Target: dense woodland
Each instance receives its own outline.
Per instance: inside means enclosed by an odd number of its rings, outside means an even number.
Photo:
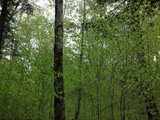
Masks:
[[[0,0],[0,120],[160,120],[160,4],[159,0],[48,0],[48,5],[46,10],[44,7],[35,3],[39,0]]]

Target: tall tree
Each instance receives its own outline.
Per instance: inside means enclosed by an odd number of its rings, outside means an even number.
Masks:
[[[5,23],[6,21],[8,12],[7,7],[8,0],[2,0],[1,2],[2,8],[0,18],[0,61],[2,58],[2,54],[4,42],[4,38],[3,40],[4,36]]]
[[[55,0],[55,35],[54,52],[54,86],[55,94],[56,94],[54,98],[54,110],[55,120],[65,120],[65,110],[64,93],[64,89],[63,72],[63,0]]]
[[[7,50],[8,48],[12,53],[12,55],[15,54],[16,49],[15,51],[17,45],[16,45],[17,43],[15,39],[14,41],[13,34],[13,28],[14,30],[17,26],[19,20],[20,20],[18,16],[22,16],[20,14],[24,13],[24,12],[28,13],[32,13],[33,11],[33,4],[31,4],[27,1],[29,0],[3,0],[1,1],[0,2],[1,9],[0,12],[0,60],[2,59],[3,49],[5,49],[7,45]],[[9,49],[8,47],[9,45],[10,47]]]

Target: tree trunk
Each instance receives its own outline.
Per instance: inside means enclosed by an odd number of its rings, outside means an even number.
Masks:
[[[96,100],[97,104],[96,102],[97,114],[97,120],[101,120],[101,116],[100,113],[101,115],[100,110],[100,94],[99,96],[100,90],[99,91],[100,87],[100,81],[99,78],[96,86],[96,95],[97,99],[96,97],[97,102]]]
[[[111,74],[110,82],[109,91],[110,96],[111,108],[110,107],[111,115],[111,119],[110,117],[111,120],[115,120],[114,115],[114,96],[115,90],[114,86],[115,88],[114,83],[114,78],[115,74],[114,76],[115,72],[116,64],[114,65],[113,66]]]
[[[7,10],[7,6],[8,0],[2,0],[2,4],[1,2],[2,6],[2,7],[0,19],[0,62],[2,58],[3,49],[4,45],[4,32],[5,24],[8,12]]]
[[[65,120],[65,110],[64,93],[64,88],[63,71],[63,0],[55,0],[55,35],[54,52],[54,86],[55,94],[56,94],[54,98],[54,120]]]
[[[127,76],[125,75],[123,80],[121,80],[121,86],[122,90],[121,91],[120,104],[120,110],[121,120],[125,120],[126,118],[126,89],[125,85],[126,87]],[[127,67],[127,66],[126,65],[126,67]]]
[[[75,120],[79,120],[80,110],[81,106],[82,94],[82,88],[80,87],[78,91],[78,95],[77,106],[75,114]]]
[[[124,85],[123,84],[122,88],[120,102],[120,108],[121,120],[125,120],[126,118],[126,114],[125,116],[126,108],[125,110],[126,105],[125,101],[126,103],[126,98]]]
[[[81,51],[80,56],[80,85],[78,90],[78,94],[77,105],[75,115],[75,120],[79,120],[81,106],[82,96],[82,82],[81,84],[82,80],[82,69],[83,55],[83,49],[84,39],[85,25],[86,11],[86,7],[85,3],[86,5],[85,1],[86,0],[84,0],[83,4],[84,3],[83,5],[84,9],[83,16],[83,20],[81,32],[82,34],[81,33],[82,37],[81,35],[80,48],[81,50],[80,53]]]

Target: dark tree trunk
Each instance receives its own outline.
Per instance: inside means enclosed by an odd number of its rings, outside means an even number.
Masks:
[[[2,0],[2,4],[1,2],[2,6],[2,8],[0,18],[0,61],[2,59],[2,55],[4,44],[4,36],[5,24],[7,17],[8,12],[7,7],[8,0]]]
[[[55,35],[54,52],[54,86],[55,94],[56,94],[54,98],[54,120],[65,120],[65,110],[64,93],[64,89],[63,72],[63,0],[55,0]]]

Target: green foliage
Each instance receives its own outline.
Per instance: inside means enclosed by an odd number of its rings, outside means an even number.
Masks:
[[[93,10],[93,6],[86,1],[86,9],[83,7],[76,8],[78,12],[78,16],[75,21],[73,19],[65,18],[64,25],[64,49],[63,62],[64,70],[63,74],[65,83],[65,96],[66,114],[67,120],[70,120],[74,118],[77,107],[79,92],[80,87],[82,97],[81,101],[80,114],[79,118],[82,120],[106,120],[104,119],[113,120],[111,119],[120,120],[124,119],[135,120],[148,120],[148,112],[152,111],[151,114],[156,120],[157,114],[155,110],[148,105],[156,104],[158,111],[160,107],[159,101],[160,85],[160,17],[158,8],[154,7],[151,14],[147,14],[146,9],[148,10],[151,6],[149,2],[142,4],[139,2],[133,4],[136,6],[132,6],[114,5],[120,10],[117,12],[111,12],[107,13],[99,11],[105,8],[107,4],[103,6],[104,8],[97,8]],[[53,73],[53,23],[39,13],[39,12],[35,12],[32,16],[28,16],[23,18],[14,34],[16,40],[18,40],[17,56],[10,59],[6,58],[0,63],[0,112],[0,119],[14,119],[18,120],[29,119],[35,120],[39,119],[43,120],[52,119],[54,110],[53,101],[54,94],[53,83],[54,78]],[[82,61],[80,56],[83,51]]]
[[[0,91],[2,92],[0,101],[1,107],[1,119],[16,119],[20,120],[27,119],[48,119],[50,111],[53,111],[52,103],[50,102],[54,93],[53,90],[53,70],[52,65],[53,67],[52,61],[53,57],[52,50],[53,37],[52,33],[53,29],[52,27],[52,23],[45,18],[41,15],[37,15],[40,13],[34,13],[36,15],[24,18],[19,27],[17,32],[15,34],[15,38],[19,41],[17,51],[18,57],[15,57],[10,60],[7,59],[2,61],[1,66],[0,75],[1,80],[1,84]]]

